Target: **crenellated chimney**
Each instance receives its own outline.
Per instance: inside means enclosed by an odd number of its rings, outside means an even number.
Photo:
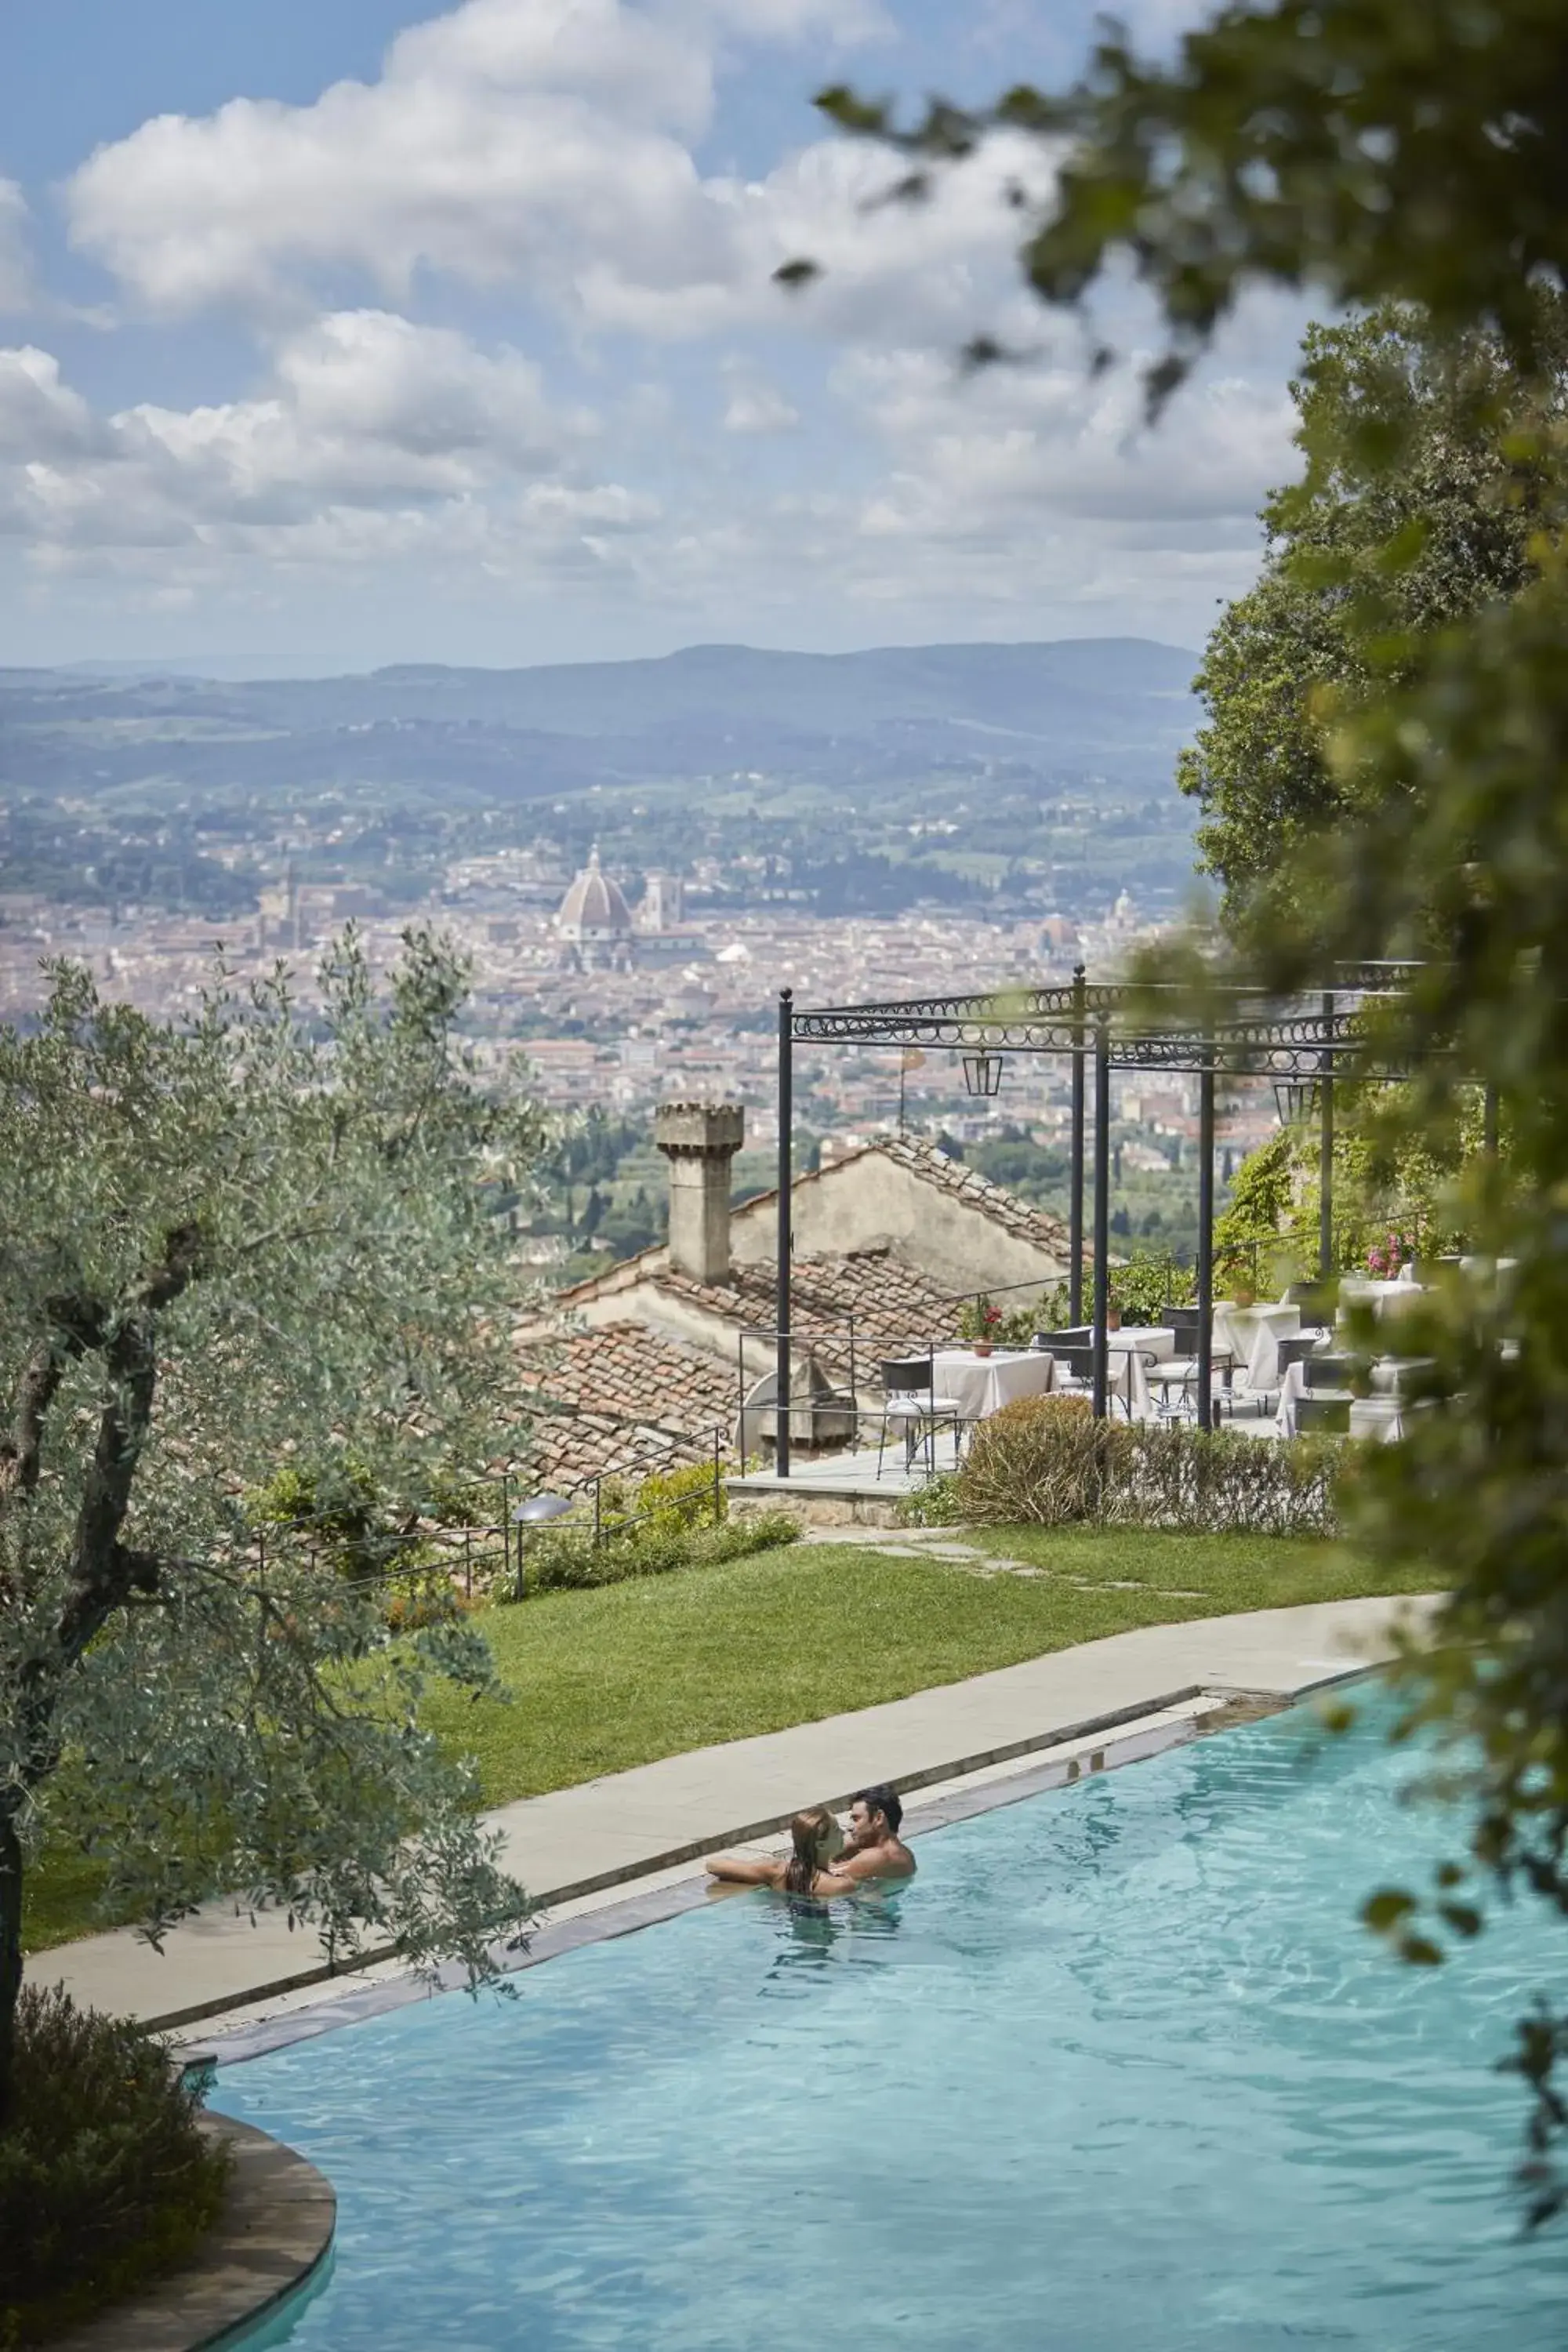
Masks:
[[[724,1283],[731,1269],[730,1229],[731,1166],[743,1138],[743,1109],[736,1104],[677,1103],[660,1104],[655,1114],[655,1143],[669,1162],[669,1255],[672,1266],[702,1283]]]

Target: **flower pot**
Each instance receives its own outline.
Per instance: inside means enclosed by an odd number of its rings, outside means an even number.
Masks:
[[[993,1343],[989,1341],[977,1341],[973,1344],[973,1351],[975,1356],[981,1358],[989,1358],[993,1351]]]
[[[1120,1330],[1121,1320],[1121,1309],[1111,1306],[1108,1310],[1107,1318],[1108,1328],[1112,1331]]]
[[[1249,1286],[1237,1285],[1234,1294],[1234,1302],[1237,1307],[1245,1309],[1252,1307],[1255,1303],[1255,1293]]]

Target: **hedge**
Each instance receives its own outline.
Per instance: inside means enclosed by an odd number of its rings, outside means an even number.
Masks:
[[[693,1528],[661,1527],[662,1513],[623,1530],[610,1526],[595,1545],[590,1528],[569,1522],[543,1529],[526,1543],[520,1562],[522,1598],[547,1590],[586,1588],[720,1562],[778,1548],[799,1538],[799,1522],[776,1510]],[[518,1597],[516,1587],[510,1593],[496,1587],[493,1597],[501,1602]]]
[[[1334,1491],[1343,1448],[1334,1441],[1264,1442],[1231,1428],[1205,1432],[1186,1423],[1142,1424],[1096,1421],[1086,1398],[1048,1396],[1017,1400],[979,1423],[946,1498],[958,1519],[978,1524],[1141,1526],[1198,1533],[1243,1532],[1282,1536],[1332,1535],[1339,1531]]]

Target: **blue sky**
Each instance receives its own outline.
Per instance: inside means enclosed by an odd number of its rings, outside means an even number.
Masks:
[[[418,659],[500,664],[654,653],[711,639],[807,646],[1139,632],[1193,645],[1257,564],[1258,499],[1290,465],[1286,382],[1299,321],[1274,305],[1250,311],[1154,437],[1142,431],[1131,371],[1090,383],[1074,331],[1032,310],[1018,289],[999,191],[1019,156],[985,152],[921,213],[864,207],[888,176],[887,161],[826,135],[808,96],[831,77],[887,91],[979,96],[1016,79],[1068,74],[1092,35],[1089,7],[985,0],[468,0],[444,11],[381,0],[0,0],[0,657],[8,663],[191,658],[263,671],[324,671]],[[964,382],[952,354],[978,326],[1030,344],[1032,364]],[[792,301],[770,282],[778,260],[805,248],[828,264],[821,287]],[[1181,24],[1180,0],[1147,0],[1133,20],[1156,43]],[[1117,324],[1135,352],[1139,315],[1120,304]]]

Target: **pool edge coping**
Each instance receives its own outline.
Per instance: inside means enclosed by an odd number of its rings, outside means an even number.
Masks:
[[[1016,1759],[1021,1771],[960,1790],[906,1813],[904,1826],[910,1837],[924,1835],[1088,1777],[1134,1763],[1194,1738],[1202,1717],[1157,1721],[1195,1700],[1211,1697],[1219,1705],[1254,1696],[1281,1712],[1327,1689],[1371,1677],[1380,1667],[1359,1664],[1318,1677],[1290,1692],[1252,1692],[1217,1681],[1196,1684],[948,1764],[901,1776],[901,1790],[937,1787]],[[362,1985],[309,2007],[238,2026],[205,2044],[195,2042],[176,2045],[184,2068],[211,2082],[218,2070],[467,1986],[467,1972],[449,1964],[426,1976],[407,1973]],[[539,1928],[521,1953],[497,1954],[503,1982],[570,1951],[637,1932],[710,1904],[707,1875],[696,1874]],[[789,1812],[689,1844],[540,1897],[542,1905],[557,1904],[652,1876],[723,1848],[775,1836],[788,1826]],[[329,1979],[324,1971],[261,1989],[242,2002],[212,2005],[156,2022],[151,2031],[193,2024]],[[1090,1757],[1088,1775],[1076,1757],[1054,1757],[1029,1766],[1024,1759],[1090,1740],[1104,1731],[1122,1734]],[[356,1965],[361,1972],[396,1955],[365,1954]],[[850,1801],[850,1792],[824,1801],[838,1811]],[[341,1984],[351,1971],[340,1969],[329,1980]]]

